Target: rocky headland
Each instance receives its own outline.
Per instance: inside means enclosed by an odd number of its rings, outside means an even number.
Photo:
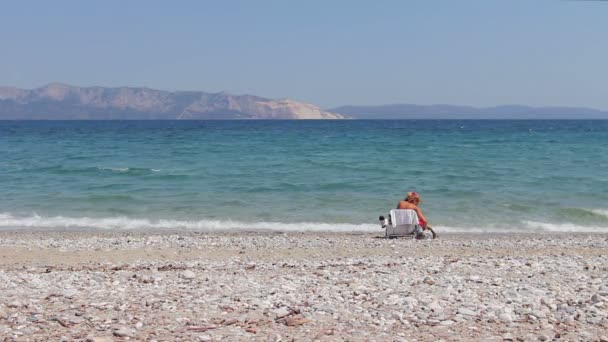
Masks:
[[[171,92],[147,88],[125,87],[112,88],[102,87],[78,87],[58,83],[54,83],[35,89],[20,89],[12,87],[0,87],[0,119],[23,120],[108,120],[115,119],[126,120],[171,119],[199,120],[204,119],[343,119],[348,117],[340,114],[325,111],[314,105],[289,99],[278,100],[249,95],[235,95],[223,92],[217,93],[208,93],[197,91],[183,91]]]

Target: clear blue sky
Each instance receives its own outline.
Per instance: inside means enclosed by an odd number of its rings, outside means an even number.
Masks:
[[[336,0],[276,1],[141,1],[129,0],[79,1],[24,1],[0,2],[0,85],[32,88],[56,81],[75,85],[142,86],[170,90],[226,91],[239,94],[247,93],[274,98],[288,97],[318,104],[326,108],[345,104],[432,103],[464,104],[480,106],[508,104],[586,106],[608,110],[608,1],[515,0],[443,1],[340,1]]]

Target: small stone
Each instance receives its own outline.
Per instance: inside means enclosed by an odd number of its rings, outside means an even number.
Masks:
[[[281,307],[272,311],[276,316],[277,317],[283,317],[288,315],[291,311],[288,307],[284,306],[282,307]]]
[[[458,314],[470,316],[475,316],[476,314],[475,312],[469,309],[461,307],[461,308],[458,309]]]
[[[427,308],[434,312],[439,313],[444,311],[444,307],[440,305],[440,304],[436,302],[431,302],[433,303],[428,304]]]
[[[10,308],[19,308],[24,305],[20,302],[18,301],[14,301],[8,304],[9,309]]]
[[[69,319],[68,322],[74,324],[80,324],[85,321],[82,317],[73,317]]]
[[[548,333],[546,334],[551,334],[551,331],[555,329],[555,327],[551,324],[544,324],[540,327]]]
[[[503,340],[508,341],[513,341],[513,337],[510,333],[506,333],[502,335]]]
[[[113,339],[109,337],[90,337],[85,340],[88,342],[113,342]]]
[[[429,315],[427,313],[423,312],[417,312],[415,315],[418,319],[426,321],[428,319]]]
[[[546,316],[545,312],[538,310],[536,310],[531,312],[531,315],[539,319],[546,318]]]
[[[493,336],[491,337],[485,337],[483,341],[492,342],[500,342],[504,340],[499,336]]]
[[[227,319],[227,320],[223,322],[223,325],[227,326],[232,325],[238,323],[238,320],[235,318],[231,318]]]
[[[439,323],[439,324],[443,326],[449,326],[455,323],[453,322],[455,321],[449,320],[444,320]]]
[[[143,277],[141,277],[140,280],[142,282],[145,284],[154,283],[155,279],[153,277],[149,277],[145,276]]]
[[[498,286],[502,283],[502,278],[493,278],[491,284],[491,285]]]
[[[182,272],[181,277],[184,279],[193,279],[197,276],[196,275],[193,271],[189,270],[185,270],[187,271]]]
[[[504,322],[512,322],[513,320],[512,316],[508,313],[503,313],[499,315],[499,319]]]
[[[602,336],[601,335],[599,339],[600,341],[601,342],[608,342],[608,336],[603,335]]]
[[[310,322],[310,319],[305,318],[301,317],[290,317],[286,319],[286,325],[289,326],[295,326],[302,325],[306,323]]]
[[[125,328],[121,328],[113,332],[114,336],[121,337],[130,337],[132,336],[131,331]]]
[[[469,281],[480,283],[482,282],[481,278],[480,277],[476,275],[473,275],[469,277]]]
[[[66,298],[71,299],[78,295],[78,291],[75,289],[69,288],[71,289],[67,289],[61,294]]]
[[[430,285],[434,285],[435,283],[435,281],[430,277],[425,277],[423,281],[425,284]]]
[[[411,297],[407,297],[403,299],[404,303],[412,304],[413,305],[417,305],[418,302],[415,298]]]
[[[602,323],[603,319],[602,317],[590,317],[588,318],[587,318],[586,322],[592,324],[598,324],[598,325]]]

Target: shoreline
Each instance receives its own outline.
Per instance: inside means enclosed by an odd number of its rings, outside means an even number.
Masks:
[[[330,341],[341,340],[413,341],[490,340],[608,340],[608,233],[445,233],[438,240],[383,239],[380,231],[375,233],[297,232],[128,232],[122,231],[86,232],[0,232],[0,335],[20,340],[47,337],[71,340],[111,341],[115,339],[211,341],[225,339],[240,341],[285,339]]]

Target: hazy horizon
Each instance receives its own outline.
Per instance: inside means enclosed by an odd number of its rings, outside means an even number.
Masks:
[[[601,109],[588,106],[570,106],[566,105],[562,106],[542,105],[531,105],[520,103],[512,103],[483,106],[478,106],[466,104],[438,103],[420,104],[422,103],[411,103],[402,102],[398,103],[386,103],[370,104],[360,103],[362,104],[353,103],[343,104],[329,108],[319,107],[326,110],[336,109],[342,107],[385,107],[406,105],[419,106],[444,106],[465,107],[469,107],[477,109],[488,109],[502,107],[518,107],[541,108],[578,108],[596,110],[605,112],[606,110]],[[204,92],[214,94],[218,94],[225,93],[238,96],[251,95],[260,96],[256,94],[234,93],[225,91],[213,92],[206,92],[205,90],[185,89],[170,90],[159,88],[155,88],[143,86],[133,86],[129,85],[119,86],[90,85],[84,86],[62,82],[50,82],[39,86],[31,88],[21,88],[10,85],[0,84],[0,87],[17,88],[19,89],[30,90],[41,88],[55,84],[73,87],[87,88],[89,87],[112,88],[145,88],[170,92]],[[283,98],[286,99],[298,100],[300,99],[288,98]],[[314,102],[310,104],[316,105]]]
[[[380,4],[344,1],[298,3],[229,1],[218,3],[186,1],[177,4],[137,1],[81,2],[64,0],[51,3],[6,3],[0,15],[0,36],[4,42],[0,66],[0,84],[29,89],[56,82],[79,86],[144,87],[171,91],[186,90],[256,95],[268,98],[289,98],[312,103],[324,108],[354,105],[416,104],[421,105],[443,104],[482,107],[521,105],[537,107],[581,107],[608,110],[604,89],[608,88],[608,73],[604,66],[608,56],[608,47],[603,43],[608,24],[605,20],[608,3],[591,1],[513,1],[505,2],[465,1],[411,2],[389,1]]]

